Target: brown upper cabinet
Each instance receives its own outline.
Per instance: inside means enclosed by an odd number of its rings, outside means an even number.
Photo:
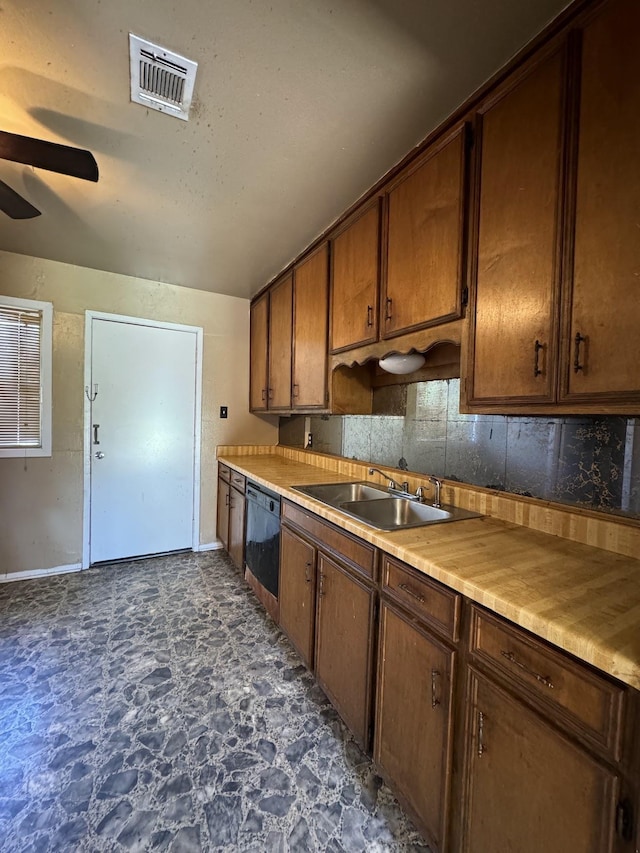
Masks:
[[[610,0],[583,14],[560,39],[539,50],[526,68],[511,76],[478,110],[477,126],[474,238],[472,248],[471,322],[465,395],[469,411],[637,413],[640,409],[640,334],[640,241],[637,234],[640,205],[640,160],[636,155],[640,128],[640,52],[637,45],[640,5],[632,0]]]
[[[509,401],[551,403],[555,397],[557,317],[554,308],[559,285],[560,263],[559,239],[563,173],[564,105],[566,51],[563,46],[544,58],[536,58],[528,67],[508,81],[476,114],[477,213],[475,219],[475,287],[472,291],[471,335],[468,402],[499,403]]]
[[[251,354],[250,383],[250,407],[252,411],[288,411],[291,407],[292,344],[293,275],[290,273],[277,282],[251,306],[250,327]]]
[[[268,371],[269,293],[265,292],[261,297],[251,304],[250,313],[250,407],[251,411],[266,411],[268,406]]]
[[[378,310],[379,298],[381,202],[377,197],[373,203],[363,206],[332,239],[331,310],[331,352],[335,353],[374,342],[378,339]]]
[[[328,405],[327,394],[328,312],[329,289],[328,268],[328,244],[324,243],[317,250],[309,255],[294,268],[293,299],[293,365],[292,410],[304,410],[324,408]]]
[[[574,149],[575,169],[570,195],[575,206],[573,256],[567,251],[568,277],[564,303],[563,368],[559,398],[569,403],[627,404],[634,413],[640,411],[640,191],[640,158],[637,153],[640,136],[640,4],[635,0],[613,0],[586,17],[581,32],[581,69],[579,79],[578,123]]]
[[[383,281],[380,310],[381,337],[390,338],[415,330],[457,319],[462,315],[462,292],[464,284],[464,260],[465,254],[467,127],[462,122],[443,138],[433,144],[386,188],[386,239],[383,243]]]
[[[592,413],[639,414],[640,406],[640,242],[638,228],[640,205],[640,56],[637,34],[640,30],[640,4],[635,0],[587,0],[577,3],[507,69],[460,108],[408,163],[401,165],[327,236],[331,249],[331,304],[330,351],[335,354],[363,347],[360,361],[377,357],[387,339],[390,347],[415,347],[416,331],[443,340],[439,327],[462,317],[468,284],[470,301],[460,408],[467,412],[553,414]],[[285,278],[271,287],[271,308],[259,298],[252,307],[252,411],[329,411],[326,383],[327,352],[321,353],[321,340],[326,340],[325,311],[327,244],[323,238]],[[333,372],[331,406],[335,412],[366,411],[371,399],[365,376]],[[292,338],[283,325],[276,336],[273,303],[276,288],[286,281],[294,288],[293,387],[286,388],[284,368]],[[268,363],[265,354],[265,323],[269,327]],[[280,359],[272,352],[274,340],[281,349]],[[336,393],[338,376],[347,393]]]

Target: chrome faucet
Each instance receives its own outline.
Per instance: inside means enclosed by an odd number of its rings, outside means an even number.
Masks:
[[[375,472],[380,474],[383,478],[387,480],[389,485],[388,487],[391,491],[391,489],[397,489],[397,483],[391,478],[386,475],[379,469],[371,467],[368,471],[369,475],[371,475]]]
[[[440,497],[441,489],[442,485],[442,481],[434,476],[429,476],[429,482],[435,486],[435,491],[433,504],[432,504],[434,508],[441,508]]]

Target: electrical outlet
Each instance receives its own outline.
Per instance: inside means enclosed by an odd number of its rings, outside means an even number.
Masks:
[[[312,433],[308,431],[307,435],[306,448],[312,448]]]
[[[228,418],[228,407],[226,406],[220,406],[220,418],[224,419]]]

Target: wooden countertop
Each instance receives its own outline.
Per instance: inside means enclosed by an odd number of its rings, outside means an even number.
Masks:
[[[352,533],[548,641],[636,689],[640,689],[640,560],[581,544],[517,525],[487,517],[390,532],[380,531],[348,517],[334,509],[293,490],[291,486],[359,479],[271,454],[221,455],[218,459],[244,475]]]

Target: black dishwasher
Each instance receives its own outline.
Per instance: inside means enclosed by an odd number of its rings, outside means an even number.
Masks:
[[[247,482],[245,495],[246,499],[246,531],[245,562],[247,567],[262,586],[276,598],[278,597],[280,530],[280,497],[251,482]]]

